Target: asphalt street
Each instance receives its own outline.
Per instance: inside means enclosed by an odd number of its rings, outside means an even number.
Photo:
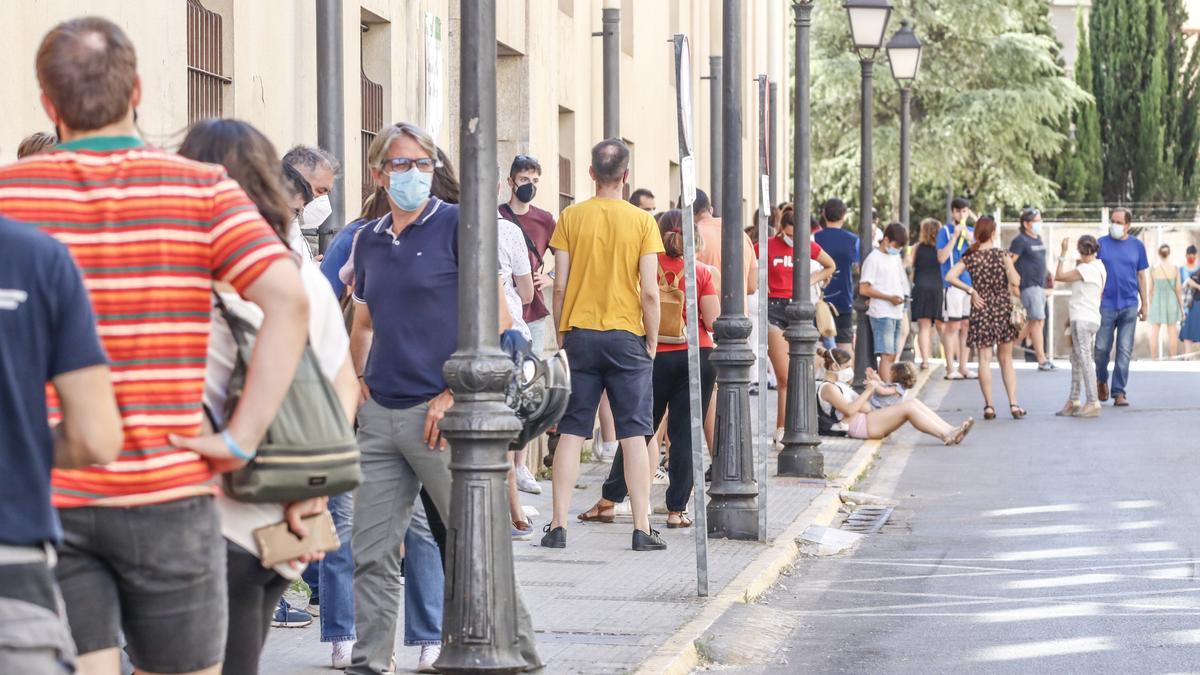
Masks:
[[[714,626],[700,648],[713,662],[706,668],[740,673],[1167,673],[1200,672],[1200,467],[1200,369],[1181,363],[1172,373],[1139,368],[1130,376],[1130,409],[1105,408],[1099,420],[1055,418],[1069,388],[1069,372],[1019,372],[1019,396],[1030,415],[1013,421],[1002,406],[997,421],[981,421],[982,402],[976,381],[931,383],[922,397],[954,424],[969,414],[980,420],[964,446],[949,449],[909,431],[888,440],[871,475],[859,489],[898,500],[897,508],[884,528],[841,556],[805,559],[757,604],[736,606]],[[997,376],[997,403],[1005,402]]]

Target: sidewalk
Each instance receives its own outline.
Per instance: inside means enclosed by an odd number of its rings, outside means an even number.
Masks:
[[[522,494],[523,503],[537,508],[534,541],[513,543],[516,572],[534,620],[540,651],[550,673],[687,672],[695,662],[695,641],[728,606],[764,592],[799,554],[794,540],[809,524],[828,524],[839,508],[838,490],[855,482],[870,467],[880,443],[824,437],[822,445],[827,480],[771,477],[768,490],[768,543],[709,539],[709,598],[697,598],[694,530],[665,528],[665,514],[652,515],[652,525],[660,530],[669,547],[663,552],[635,552],[629,549],[633,522],[626,517],[611,524],[583,524],[573,518],[595,502],[611,464],[585,463],[573,501],[566,549],[543,549],[537,546],[542,526],[550,520],[550,481],[542,481],[543,495]],[[317,622],[305,629],[271,629],[260,669],[264,675],[328,673],[329,645],[320,643]],[[402,618],[398,628],[397,653],[399,672],[413,672],[419,649],[402,647]],[[662,509],[664,486],[654,486],[651,503]],[[928,370],[916,385],[919,390],[928,377]],[[771,473],[776,469],[772,452]]]

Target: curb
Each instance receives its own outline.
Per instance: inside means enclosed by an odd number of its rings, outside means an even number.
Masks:
[[[696,616],[677,631],[633,672],[642,675],[685,675],[700,666],[701,660],[696,644],[729,607],[738,602],[750,603],[765,593],[801,555],[797,540],[809,526],[830,526],[841,506],[840,492],[856,483],[869,471],[881,449],[882,440],[867,440],[852,456],[841,471],[780,535],[720,592],[710,600]],[[914,395],[919,394],[937,369],[919,371],[917,382],[913,389]]]

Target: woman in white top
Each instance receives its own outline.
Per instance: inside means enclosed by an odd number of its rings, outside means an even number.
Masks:
[[[255,529],[286,520],[297,537],[307,533],[300,519],[326,510],[326,498],[283,504],[249,504],[218,495],[217,504],[227,548],[229,619],[224,672],[257,673],[259,658],[273,614],[290,581],[299,577],[305,563],[321,556],[311,555],[264,570],[252,534]],[[283,184],[283,166],[269,140],[250,125],[240,121],[217,119],[204,121],[193,126],[178,152],[187,158],[224,165],[231,178],[238,182],[284,242],[294,211]],[[332,381],[347,419],[352,419],[358,402],[358,387],[349,355],[349,343],[340,306],[330,286],[314,262],[298,254],[301,276],[310,304],[308,340],[326,377]],[[214,310],[212,332],[208,346],[204,401],[218,429],[222,427],[229,378],[234,367],[237,347],[222,314]],[[258,326],[264,319],[259,307],[241,298],[232,287],[218,282],[214,288],[230,311]]]
[[[1072,382],[1068,401],[1057,416],[1097,417],[1100,413],[1100,405],[1097,394],[1097,379],[1094,361],[1094,350],[1101,319],[1100,305],[1107,275],[1104,263],[1096,258],[1099,248],[1096,238],[1090,235],[1083,235],[1078,241],[1077,248],[1079,259],[1074,269],[1063,271],[1063,265],[1068,259],[1069,239],[1062,240],[1054,281],[1071,284],[1071,296],[1069,302],[1069,332],[1072,344],[1071,360],[1072,372]],[[1086,394],[1086,404],[1081,406],[1079,402],[1081,387]]]
[[[823,361],[824,378],[816,383],[820,416],[845,424],[848,437],[859,439],[881,439],[908,423],[918,430],[939,439],[947,445],[956,445],[962,442],[973,426],[973,418],[969,417],[957,427],[952,426],[920,400],[912,398],[884,408],[874,409],[870,401],[876,390],[886,386],[873,370],[868,369],[868,377],[863,393],[856,393],[850,386],[854,371],[853,358],[850,352],[839,348],[827,351],[819,348],[816,356]]]

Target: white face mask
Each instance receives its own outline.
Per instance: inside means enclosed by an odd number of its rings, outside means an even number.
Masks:
[[[1115,239],[1119,239],[1125,236],[1125,229],[1123,224],[1110,223],[1109,230],[1110,228],[1110,236]]]
[[[838,381],[842,383],[850,383],[853,379],[853,371],[845,366],[843,366],[836,372]]]
[[[311,228],[320,226],[332,213],[332,207],[328,195],[322,195],[307,203],[304,207],[300,215],[300,223],[301,227]]]

